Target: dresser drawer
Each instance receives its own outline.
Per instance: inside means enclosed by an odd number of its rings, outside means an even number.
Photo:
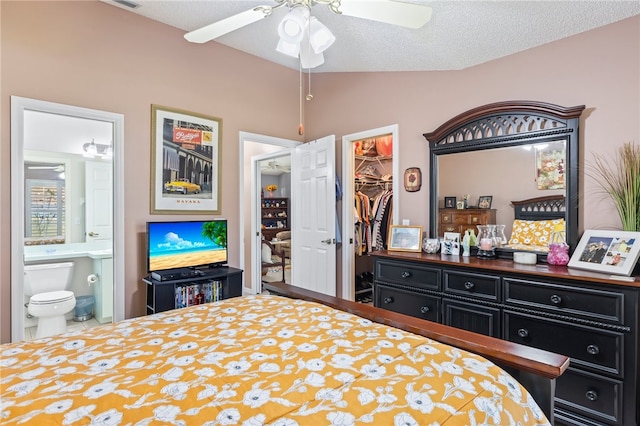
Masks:
[[[555,399],[556,409],[560,411],[567,409],[578,414],[586,415],[591,419],[597,419],[611,424],[622,425],[622,403],[624,399],[622,381],[596,376],[587,372],[580,371],[570,367],[556,381],[556,395]]]
[[[424,267],[418,264],[381,260],[375,261],[375,280],[390,282],[407,285],[433,290],[440,290],[441,272],[439,269]]]
[[[505,339],[514,342],[565,355],[571,357],[571,365],[596,370],[621,377],[623,370],[623,344],[624,334],[575,324],[570,324],[550,319],[541,319],[529,315],[504,311],[504,320]]]
[[[407,290],[377,284],[374,291],[375,297],[374,306],[419,318],[435,322],[439,322],[440,314],[440,298],[436,296],[425,295]]]
[[[476,303],[469,303],[457,300],[452,300],[444,297],[442,301],[443,324],[485,335],[500,338],[501,334],[501,314],[500,309],[487,306],[483,306]]]
[[[443,285],[445,292],[495,301],[499,301],[500,287],[500,277],[496,276],[470,273],[465,273],[454,271],[444,270],[443,275],[444,276]]]
[[[450,212],[440,212],[439,215],[439,219],[440,223],[447,224],[452,224],[453,222],[453,214]]]
[[[569,287],[567,286],[508,278],[504,278],[505,294],[505,304],[510,305],[516,305],[522,307],[550,310],[565,315],[579,315],[584,316],[591,320],[623,323],[623,312],[624,294],[613,291],[606,291],[584,288]]]

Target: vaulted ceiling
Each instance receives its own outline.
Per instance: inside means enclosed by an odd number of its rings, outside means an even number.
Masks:
[[[524,1],[438,0],[434,1],[403,0],[410,3],[419,3],[431,6],[433,11],[431,20],[420,29],[411,29],[332,13],[325,4],[315,4],[310,12],[336,35],[336,42],[324,53],[325,63],[311,72],[353,72],[459,70],[551,42],[640,14],[640,1]],[[188,32],[260,5],[276,6],[273,0],[243,0],[239,1],[213,0],[126,0],[125,3],[140,5],[134,9],[112,0],[100,0],[107,3]],[[296,70],[299,66],[297,60],[276,51],[278,39],[277,26],[287,12],[287,6],[274,11],[272,15],[220,37],[214,41]],[[341,0],[374,2],[381,0]]]

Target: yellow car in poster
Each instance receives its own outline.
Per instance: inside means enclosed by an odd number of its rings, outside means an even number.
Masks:
[[[164,192],[178,192],[186,195],[187,193],[191,192],[196,194],[201,192],[201,188],[200,185],[190,182],[186,179],[180,179],[168,182],[164,184]]]

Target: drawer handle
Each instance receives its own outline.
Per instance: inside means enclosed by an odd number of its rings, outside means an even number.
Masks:
[[[408,271],[403,271],[401,275],[403,279],[404,279],[408,278],[412,276],[412,273]]]
[[[587,352],[591,355],[598,355],[599,353],[599,347],[596,345],[588,345],[587,348]]]
[[[387,304],[393,303],[394,300],[393,297],[385,297],[383,301],[386,305]]]
[[[522,328],[518,330],[517,333],[519,337],[524,338],[528,337],[529,333],[527,329]]]
[[[430,308],[427,306],[423,306],[420,308],[420,312],[423,314],[427,314],[426,313],[430,312]]]
[[[468,281],[464,283],[464,288],[467,290],[471,290],[475,287],[475,283]]]
[[[590,401],[593,402],[597,400],[599,396],[597,392],[593,390],[588,390],[585,394],[586,398]]]
[[[555,304],[556,305],[560,304],[562,301],[562,300],[561,296],[553,294],[550,298],[551,303]]]

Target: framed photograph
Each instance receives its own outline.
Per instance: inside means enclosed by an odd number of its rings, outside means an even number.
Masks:
[[[405,169],[404,182],[404,187],[407,192],[415,192],[420,190],[422,182],[422,178],[421,169],[415,167]]]
[[[398,251],[421,252],[422,226],[406,226],[392,225],[389,232],[387,248],[390,251]]]
[[[492,200],[492,196],[480,196],[478,200],[478,208],[483,209],[489,209],[491,208]]]
[[[537,186],[539,190],[565,189],[565,165],[566,151],[564,141],[549,142],[544,148],[535,150],[536,156],[536,176]]]
[[[151,214],[219,214],[221,210],[220,203],[221,199],[220,182],[222,119],[202,114],[155,105],[151,105]]]
[[[456,197],[445,197],[444,200],[444,207],[447,208],[456,208],[457,203],[456,202]]]
[[[461,234],[454,232],[444,232],[444,237],[441,244],[441,250],[442,254],[459,255],[460,253]]]
[[[465,203],[462,199],[461,201],[457,201],[456,206],[457,209],[465,209]]]
[[[613,274],[630,276],[637,262],[640,252],[640,232],[601,230],[586,230],[580,240],[578,245],[571,258],[568,266],[580,269],[584,269]]]

